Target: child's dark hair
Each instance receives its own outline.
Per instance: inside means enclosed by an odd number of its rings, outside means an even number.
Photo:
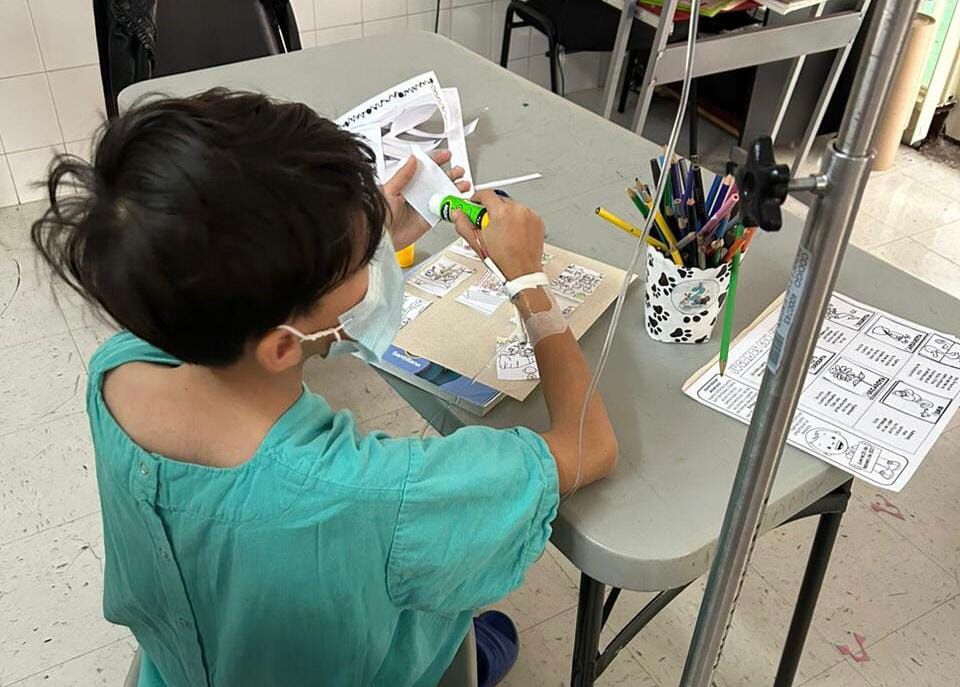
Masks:
[[[215,89],[193,97],[149,101],[134,107],[104,126],[91,164],[65,155],[54,160],[47,184],[51,206],[32,228],[32,242],[55,272],[86,299],[99,305],[124,328],[185,362],[213,366],[226,365],[240,358],[248,341],[292,317],[307,312],[318,299],[371,259],[382,237],[387,208],[374,176],[372,154],[366,146],[303,104],[274,101],[262,95]]]

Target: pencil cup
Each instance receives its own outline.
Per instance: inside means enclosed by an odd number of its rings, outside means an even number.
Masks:
[[[730,267],[727,263],[713,268],[704,269],[677,266],[671,259],[652,247],[647,246],[647,273],[645,297],[645,322],[647,333],[655,340],[668,343],[704,343],[709,341],[720,314],[720,309],[726,297],[730,276]]]

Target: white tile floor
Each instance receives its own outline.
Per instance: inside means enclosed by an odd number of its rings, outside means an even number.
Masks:
[[[0,517],[0,687],[119,685],[136,644],[127,631],[101,619],[102,541],[97,496],[83,404],[86,359],[111,329],[88,313],[75,295],[58,288],[54,297],[30,250],[26,231],[43,207],[36,204],[0,210]],[[797,683],[808,687],[946,687],[957,684],[960,667],[960,473],[953,462],[960,459],[960,419],[902,493],[883,496],[860,486],[851,502],[803,658]],[[960,172],[929,162],[905,148],[896,167],[872,178],[853,240],[858,244],[960,298]],[[761,539],[717,678],[720,687],[770,684],[814,523],[807,520]],[[517,687],[567,684],[579,574],[552,546],[527,576],[524,586],[497,606],[511,614],[521,629],[522,659],[505,684]],[[616,660],[598,684],[667,687],[677,684],[703,586],[697,583],[670,605]],[[377,376],[355,360],[309,365],[308,382],[337,405],[355,409],[363,428],[410,434],[422,431],[423,421]],[[622,625],[650,596],[625,592],[611,622]],[[888,497],[902,513],[902,520],[870,508]],[[861,662],[841,654],[837,647],[847,645]],[[862,651],[854,639],[854,632],[865,638]]]

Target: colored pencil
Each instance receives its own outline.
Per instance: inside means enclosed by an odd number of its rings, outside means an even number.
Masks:
[[[627,233],[638,238],[642,238],[643,234],[640,229],[626,222],[617,216],[602,207],[597,207],[595,211],[598,216]],[[669,251],[669,247],[661,241],[648,236],[646,239],[647,244],[664,252]]]
[[[724,375],[727,364],[732,335],[732,329],[734,314],[736,293],[739,277],[741,255],[739,250],[733,257],[730,280],[727,293],[726,304],[719,359],[719,366],[720,376]],[[742,226],[736,228],[737,235],[738,242],[742,234]]]
[[[712,182],[711,187],[707,196],[705,204],[706,211],[713,207],[714,201],[717,193],[721,184],[722,179],[720,175],[715,175]]]

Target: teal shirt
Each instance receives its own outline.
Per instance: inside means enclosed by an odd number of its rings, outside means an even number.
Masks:
[[[126,332],[107,341],[91,359],[87,404],[94,441],[105,538],[104,614],[109,621],[130,627],[144,652],[139,687],[171,687],[344,685],[433,686],[440,679],[468,630],[473,610],[502,598],[521,583],[526,570],[543,553],[559,501],[556,466],[542,438],[527,429],[464,428],[445,438],[391,438],[379,432],[361,436],[349,411],[333,412],[322,397],[307,391],[277,420],[252,459],[234,468],[214,468],[175,461],[142,449],[114,422],[100,391],[105,372],[132,360],[177,366],[179,361]]]

